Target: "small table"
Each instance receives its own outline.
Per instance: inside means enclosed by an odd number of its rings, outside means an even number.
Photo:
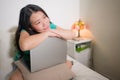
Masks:
[[[68,40],[67,43],[67,54],[78,61],[84,65],[88,67],[90,67],[91,63],[91,44],[92,40],[87,38],[81,38],[78,40]]]

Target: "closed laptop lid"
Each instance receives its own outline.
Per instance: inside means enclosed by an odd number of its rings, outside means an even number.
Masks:
[[[48,37],[50,38],[48,38],[41,43],[41,44],[30,51],[30,62],[31,72],[37,71],[43,69],[53,66],[58,64],[63,63],[66,61],[67,49],[67,45],[66,40],[65,40],[58,38]]]

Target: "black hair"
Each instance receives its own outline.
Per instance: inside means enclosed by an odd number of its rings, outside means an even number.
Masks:
[[[30,21],[30,17],[32,14],[32,13],[40,11],[42,12],[49,18],[45,11],[40,7],[36,5],[30,4],[24,7],[20,10],[19,20],[18,27],[15,34],[15,45],[18,51],[22,52],[21,53],[25,53],[20,49],[19,42],[20,34],[21,30],[25,30],[31,35],[39,33],[33,29]],[[21,54],[21,55],[22,55],[23,54]]]

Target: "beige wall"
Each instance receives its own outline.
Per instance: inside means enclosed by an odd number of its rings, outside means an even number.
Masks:
[[[120,80],[120,32],[120,10],[119,6],[120,4],[120,0],[80,0],[80,17],[84,20],[89,24],[89,27],[95,38],[94,41],[94,51],[93,56],[94,62],[93,60],[94,65],[94,69],[98,72],[112,79],[113,80]]]

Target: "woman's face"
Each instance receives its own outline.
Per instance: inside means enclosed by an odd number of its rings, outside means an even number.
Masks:
[[[50,20],[49,19],[43,12],[39,11],[37,12],[33,12],[30,18],[30,21],[33,28],[38,32],[42,32],[46,31],[50,29]]]

